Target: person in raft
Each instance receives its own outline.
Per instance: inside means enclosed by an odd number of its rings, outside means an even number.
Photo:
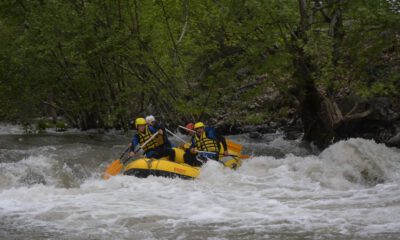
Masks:
[[[154,126],[158,125],[154,116],[152,115],[147,115],[145,119],[147,124],[150,126]]]
[[[185,155],[185,162],[191,165],[198,166],[208,159],[219,160],[220,142],[224,150],[222,155],[227,156],[229,155],[227,146],[225,138],[216,132],[215,128],[206,126],[202,122],[198,122],[193,126],[196,132],[192,138],[192,143],[188,151]]]
[[[193,137],[194,133],[195,133],[194,128],[194,123],[193,123],[189,122],[191,123],[186,124],[182,133],[188,136]],[[184,143],[180,145],[179,148],[185,150],[185,151],[188,150],[191,144],[192,143]],[[190,154],[189,152],[188,154]]]
[[[129,154],[130,158],[136,155],[135,150],[139,148],[139,146],[143,146],[142,148],[144,152],[145,157],[150,158],[155,158],[157,159],[168,156],[171,161],[174,161],[175,157],[175,151],[171,148],[166,145],[164,139],[164,131],[160,128],[154,127],[156,126],[147,125],[145,118],[137,118],[135,121],[135,125],[137,132],[133,137]],[[154,138],[144,146],[143,145],[146,141],[150,139],[157,131],[159,135]]]
[[[162,129],[164,133],[165,131],[166,133],[165,128],[163,125],[156,121],[155,117],[152,115],[147,115],[145,119],[147,124],[149,127],[153,127],[157,129]],[[168,135],[166,134],[163,135],[163,140],[165,145],[167,148],[171,148],[174,147],[170,141],[169,142]],[[158,139],[160,138],[155,138]]]
[[[192,137],[193,137],[195,132],[194,129],[194,123],[191,122],[189,123],[184,127],[189,130],[186,130],[186,134]]]

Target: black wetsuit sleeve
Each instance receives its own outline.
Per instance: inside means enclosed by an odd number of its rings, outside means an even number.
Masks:
[[[228,149],[225,137],[224,137],[221,135],[217,133],[216,135],[217,139],[218,142],[222,143],[224,150],[224,151],[228,151]]]
[[[224,151],[228,151],[227,145],[225,137],[220,134],[219,133],[216,129],[211,127],[207,127],[206,130],[206,136],[212,139],[215,139],[218,143],[222,143],[224,150]]]

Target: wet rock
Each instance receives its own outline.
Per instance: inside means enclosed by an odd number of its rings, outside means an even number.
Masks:
[[[376,172],[366,169],[365,169],[360,172],[361,178],[362,176],[363,183],[369,186],[375,186],[375,185],[384,183],[385,181],[383,177],[383,173],[377,174]]]
[[[263,124],[261,125],[248,125],[240,127],[239,126],[239,131],[242,133],[252,133],[257,132],[261,134],[270,133],[275,133],[277,129],[267,124]]]
[[[300,138],[303,134],[303,133],[297,130],[288,130],[290,131],[285,131],[284,134],[284,139],[289,140],[296,140]]]
[[[26,175],[20,178],[19,181],[20,182],[24,184],[30,185],[41,184],[46,184],[46,181],[43,175],[40,174],[32,171],[33,170],[28,170],[30,171],[27,171]]]
[[[373,139],[378,142],[385,143],[390,146],[400,146],[400,139],[399,132],[396,127],[399,123],[400,115],[399,102],[392,101],[388,98],[384,97],[371,98],[366,100],[352,96],[348,96],[337,101],[339,107],[344,117],[351,120],[350,121],[344,122],[336,129],[336,140],[357,137],[369,139]],[[359,118],[351,119],[347,117],[353,115],[369,111],[371,112],[369,114]]]
[[[263,135],[262,133],[256,132],[250,132],[249,135],[250,138],[255,139],[262,139]]]
[[[269,125],[271,128],[276,129],[278,127],[278,123],[274,122],[270,122]]]
[[[392,147],[396,147],[400,148],[400,132],[398,132],[398,133],[389,139],[386,143],[387,145]]]

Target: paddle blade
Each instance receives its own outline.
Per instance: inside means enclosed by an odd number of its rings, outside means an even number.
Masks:
[[[117,175],[122,169],[123,168],[123,164],[121,163],[119,159],[117,159],[108,166],[103,175],[103,179],[106,180],[113,176]]]
[[[243,147],[243,146],[239,144],[229,140],[227,140],[227,142],[228,150],[229,150],[235,153],[239,154],[241,151]]]

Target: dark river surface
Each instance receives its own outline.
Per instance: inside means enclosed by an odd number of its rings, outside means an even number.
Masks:
[[[120,175],[105,181],[100,177],[109,163],[119,157],[130,141],[130,134],[125,135],[117,132],[101,134],[76,132],[26,135],[15,126],[1,126],[0,131],[0,239],[208,239],[212,240],[227,239],[400,239],[400,151],[368,140],[352,139],[336,143],[321,153],[314,152],[299,141],[287,141],[280,133],[265,135],[260,139],[254,140],[245,135],[227,137],[243,145],[245,154],[253,155],[237,171],[226,169],[216,162],[209,162],[202,168],[200,177],[195,180],[187,180],[152,177],[144,179]]]

